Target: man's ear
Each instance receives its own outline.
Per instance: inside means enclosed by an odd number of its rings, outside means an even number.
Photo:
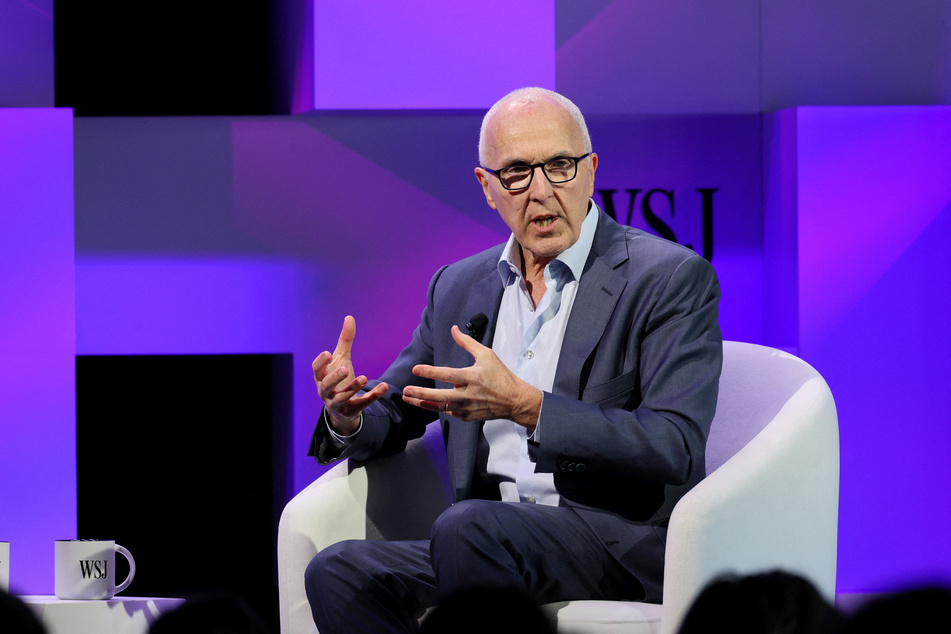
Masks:
[[[592,153],[589,158],[590,162],[591,176],[588,196],[593,198],[594,188],[594,177],[598,164],[598,154]]]
[[[475,174],[482,188],[488,204],[492,209],[498,209],[493,198],[490,186],[490,179],[492,175],[484,169],[480,167],[475,167]]]

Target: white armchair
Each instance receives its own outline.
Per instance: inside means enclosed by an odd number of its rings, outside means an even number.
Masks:
[[[831,602],[835,593],[839,464],[837,414],[827,383],[812,367],[796,357],[768,347],[726,341],[718,404],[706,450],[707,477],[679,501],[669,522],[662,605],[633,602],[571,601],[542,606],[555,620],[560,634],[640,633],[673,634],[694,599],[710,580],[726,572],[744,574],[782,568],[811,580]],[[439,425],[431,425],[425,436],[409,445],[403,454],[363,464],[340,463],[288,502],[281,519],[278,540],[281,634],[311,634],[316,631],[303,588],[304,570],[317,551],[342,539],[426,539],[434,519],[450,502],[444,450]]]

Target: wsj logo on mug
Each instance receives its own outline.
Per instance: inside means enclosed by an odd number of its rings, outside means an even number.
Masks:
[[[102,579],[108,577],[108,570],[109,564],[108,560],[85,560],[80,562],[80,566],[83,579]]]
[[[61,599],[110,599],[115,595],[128,587],[135,575],[135,562],[130,552],[112,540],[57,540],[55,544],[55,595]],[[129,573],[126,579],[117,585],[115,577],[115,552],[122,554],[129,562]]]

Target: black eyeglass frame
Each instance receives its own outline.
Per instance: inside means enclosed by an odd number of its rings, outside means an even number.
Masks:
[[[536,168],[540,168],[546,179],[552,184],[563,184],[572,181],[577,176],[578,164],[583,160],[590,156],[592,152],[588,152],[581,156],[577,157],[557,157],[544,162],[529,165],[523,164],[516,164],[495,170],[488,168],[483,168],[488,172],[496,176],[505,190],[512,191],[521,191],[530,187],[533,181],[534,175]],[[528,182],[525,186],[512,188],[508,187],[498,172],[515,167],[527,167],[531,170]],[[562,161],[569,160],[574,161],[574,173],[571,178],[563,181],[552,181],[547,171],[544,166],[555,161]]]

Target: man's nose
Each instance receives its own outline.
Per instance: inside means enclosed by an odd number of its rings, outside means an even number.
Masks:
[[[550,182],[544,172],[543,166],[538,166],[533,169],[533,177],[529,189],[529,193],[533,199],[547,199],[552,193],[552,187]]]

